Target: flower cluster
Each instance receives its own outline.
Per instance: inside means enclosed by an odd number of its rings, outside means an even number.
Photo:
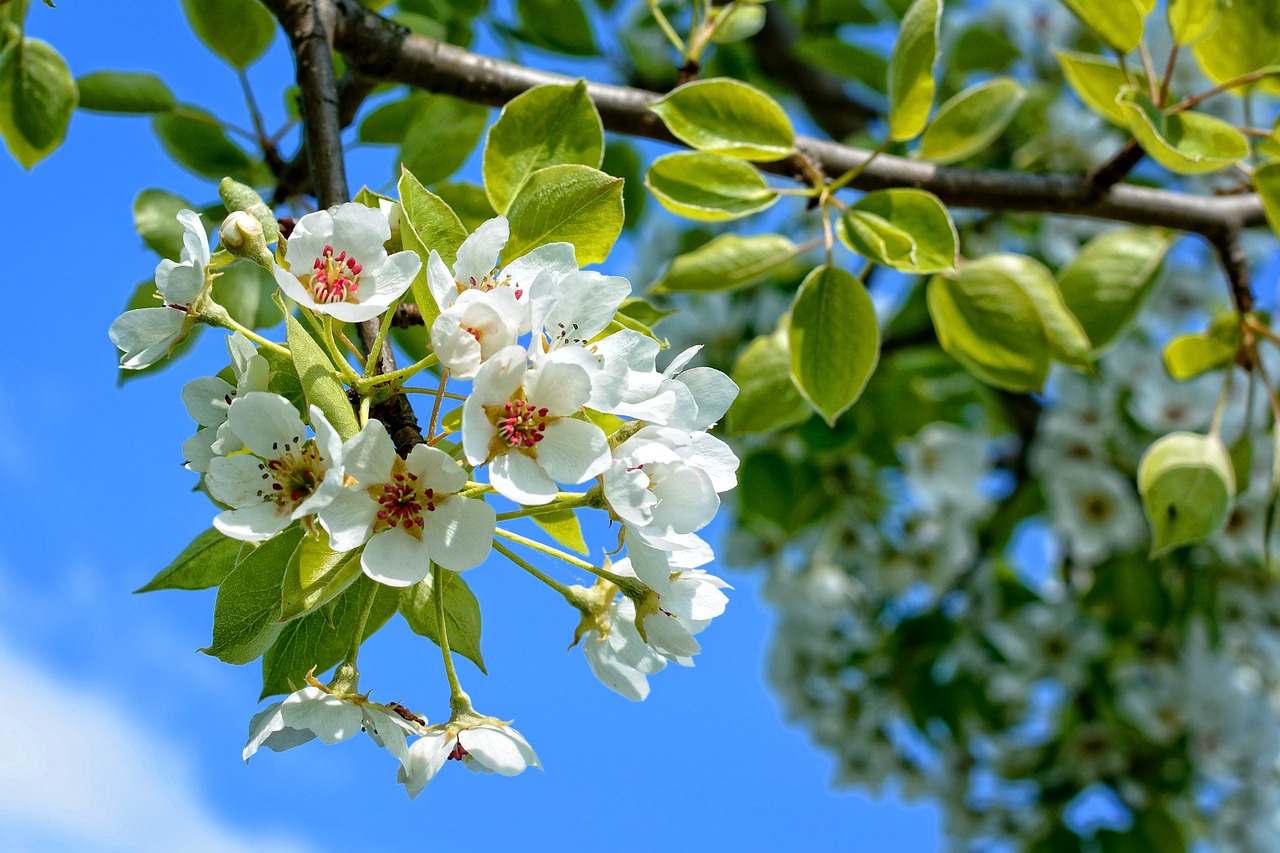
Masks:
[[[445,585],[498,554],[547,583],[580,612],[579,640],[591,669],[606,686],[633,700],[646,698],[648,678],[671,661],[688,666],[701,647],[695,637],[725,610],[727,583],[703,570],[714,554],[698,533],[716,516],[722,493],[736,486],[738,460],[727,444],[709,433],[736,397],[737,387],[720,371],[689,365],[697,346],[658,366],[662,342],[616,320],[632,289],[626,279],[579,269],[572,244],[551,242],[497,267],[510,230],[502,216],[484,223],[463,240],[450,267],[434,247],[424,257],[398,247],[399,206],[350,203],[303,216],[274,253],[266,250],[250,216],[237,212],[223,229],[224,251],[210,254],[199,218],[185,211],[180,218],[188,237],[182,263],[162,262],[156,276],[166,307],[127,312],[111,329],[126,368],[145,367],[167,354],[190,324],[200,319],[232,329],[228,370],[187,383],[182,397],[199,430],[183,446],[186,461],[220,509],[212,525],[224,538],[265,544],[291,529],[303,530],[281,588],[285,621],[355,593],[357,577],[366,590],[351,649],[326,686],[306,671],[306,685],[253,718],[245,759],[259,748],[286,749],[314,738],[333,744],[362,730],[400,761],[399,779],[414,798],[450,758],[478,771],[511,775],[540,764],[531,747],[508,723],[475,712],[452,667]],[[369,614],[382,595],[405,596],[398,609],[426,622],[445,654],[451,692],[449,721],[435,726],[398,704],[380,705],[357,691],[356,657]],[[408,368],[380,372],[344,335],[342,324],[375,321],[405,299],[415,278],[427,282],[416,296],[433,299],[429,354]],[[288,349],[241,325],[215,303],[207,288],[228,253],[269,267],[289,319]],[[499,526],[498,522],[544,513],[597,510],[619,527],[625,555],[593,564]],[[392,430],[370,410],[421,371],[432,370],[433,409],[427,434],[398,451]],[[597,578],[594,586],[564,585],[495,541],[495,535],[560,560]],[[336,662],[316,659],[297,663],[322,670]]]

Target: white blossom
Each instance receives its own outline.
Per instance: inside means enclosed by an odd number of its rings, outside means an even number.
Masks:
[[[432,780],[447,760],[457,760],[473,772],[511,776],[518,775],[529,767],[542,768],[537,755],[522,735],[509,725],[485,723],[468,726],[453,732],[454,726],[434,727],[408,747],[408,759],[398,771],[398,781],[404,784],[410,799],[415,799]]]
[[[238,331],[226,340],[231,359],[231,368],[236,385],[229,383],[217,376],[200,377],[189,382],[182,388],[182,398],[189,415],[201,428],[182,445],[187,469],[206,473],[210,461],[217,456],[223,456],[242,448],[243,444],[234,434],[226,423],[228,410],[235,399],[253,391],[267,391],[269,378],[269,366],[265,358],[258,354],[253,344]]]

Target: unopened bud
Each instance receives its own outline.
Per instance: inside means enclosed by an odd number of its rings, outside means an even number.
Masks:
[[[235,257],[250,260],[268,269],[272,268],[272,255],[267,248],[261,223],[250,213],[243,211],[233,211],[222,223],[219,234],[222,246]]]

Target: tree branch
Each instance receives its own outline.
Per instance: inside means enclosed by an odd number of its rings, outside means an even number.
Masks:
[[[1255,194],[1226,197],[1207,197],[1121,184],[1099,193],[1085,174],[1043,175],[943,167],[891,155],[881,155],[851,185],[865,191],[899,187],[926,189],[953,206],[1000,210],[1062,213],[1136,224],[1166,227],[1210,236],[1224,229],[1239,229],[1265,223],[1261,205]],[[474,102],[496,106],[537,85],[572,83],[571,78],[489,58],[406,31],[351,0],[333,0],[339,12],[334,42],[352,64],[371,77],[405,83],[428,91],[451,95]],[[629,87],[589,82],[588,91],[608,130],[679,144],[648,106],[657,94]],[[859,165],[872,155],[869,151],[809,137],[797,137],[797,148],[828,174],[841,174]],[[793,162],[761,164],[766,170],[792,177],[796,173]]]
[[[323,209],[349,200],[341,135],[343,125],[338,86],[332,59],[332,38],[337,18],[334,5],[330,0],[265,0],[266,4],[281,23],[293,47],[301,96],[306,157],[316,198]],[[401,455],[407,455],[412,446],[423,441],[412,407],[402,394],[396,393],[371,408],[371,413],[385,424]],[[379,336],[379,319],[359,323],[360,338],[366,351],[374,346]],[[385,340],[376,366],[379,373],[392,372],[397,368],[390,343]]]

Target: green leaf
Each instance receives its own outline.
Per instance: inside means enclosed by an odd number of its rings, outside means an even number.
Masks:
[[[200,534],[164,569],[155,575],[153,579],[134,592],[139,593],[165,589],[198,590],[218,586],[232,570],[243,553],[251,552],[254,546],[225,536],[211,527]]]
[[[80,76],[76,82],[79,93],[79,108],[83,110],[110,113],[145,114],[170,111],[176,107],[176,99],[162,79],[153,74],[138,72],[99,71]]]
[[[789,341],[791,374],[796,387],[830,425],[858,399],[879,360],[880,335],[874,306],[862,282],[847,271],[822,265],[807,276],[798,291],[790,314]]]
[[[889,128],[893,141],[905,141],[916,137],[924,130],[935,95],[934,69],[938,55],[938,37],[942,6],[941,0],[915,0],[904,16],[901,23],[888,66]]]
[[[1026,97],[1024,90],[1010,78],[1002,77],[986,81],[969,88],[947,101],[939,110],[933,121],[925,131],[921,143],[920,155],[924,159],[943,164],[961,161],[985,149],[995,141],[1010,123]]]
[[[1130,87],[1122,90],[1116,101],[1128,119],[1129,129],[1147,154],[1171,171],[1180,174],[1196,175],[1220,170],[1249,157],[1249,145],[1244,135],[1227,122],[1209,115],[1189,111],[1170,115],[1163,114],[1146,95]]]
[[[772,431],[805,422],[812,416],[812,409],[791,378],[791,359],[788,336],[785,325],[774,333],[757,337],[738,355],[730,375],[740,390],[726,416],[726,426],[731,435]]]
[[[1262,202],[1267,220],[1274,233],[1280,236],[1280,160],[1265,163],[1255,170],[1253,176],[1253,184]]]
[[[1009,254],[993,254],[981,258],[965,266],[966,274],[981,270],[1005,275],[1016,283],[1031,300],[1042,320],[1049,347],[1050,357],[1073,367],[1092,369],[1091,343],[1080,323],[1071,313],[1051,272],[1031,257]]]
[[[778,195],[769,188],[760,172],[750,164],[723,155],[695,152],[679,152],[662,156],[653,162],[646,173],[645,184],[663,206],[672,213],[699,221],[721,221],[739,218],[764,210],[777,201]]]
[[[1112,48],[1122,53],[1128,53],[1136,48],[1142,39],[1144,26],[1144,9],[1134,0],[1061,0],[1065,5],[1090,29]]]
[[[650,104],[650,109],[657,113],[671,132],[679,139],[698,151],[755,161],[773,161],[788,157],[794,150],[794,130],[787,115],[775,100],[752,86],[725,77],[686,83]]]
[[[193,204],[184,198],[160,189],[146,189],[139,193],[133,203],[133,216],[135,229],[149,248],[162,257],[175,261],[179,259],[183,248],[183,228],[176,218],[180,210],[196,208]]]
[[[226,175],[250,185],[259,186],[269,182],[270,178],[263,165],[230,140],[219,121],[209,113],[189,105],[180,105],[179,111],[157,114],[152,119],[153,131],[170,157],[180,165],[198,175],[219,180]]]
[[[483,189],[473,184],[463,183],[443,183],[435,186],[435,192],[456,214],[468,232],[473,231],[481,224],[497,215],[489,202]]]
[[[562,241],[574,244],[579,267],[601,262],[607,257],[621,231],[624,217],[622,200],[623,182],[591,167],[575,164],[564,164],[539,170],[528,179],[508,209],[511,235],[502,254],[505,263],[547,243]]]
[[[973,71],[1003,72],[1020,56],[1020,52],[1011,42],[1005,32],[978,23],[965,29],[956,40],[950,52],[950,63],[954,72],[964,74]]]
[[[294,364],[307,402],[319,408],[344,441],[354,436],[359,430],[352,407],[339,373],[326,353],[295,317],[290,314],[285,317],[287,339]]]
[[[590,552],[583,536],[578,514],[570,510],[561,510],[548,513],[539,513],[531,516],[532,520],[555,541],[569,550],[586,556]]]
[[[1174,432],[1159,439],[1145,452],[1139,464],[1138,486],[1151,527],[1153,539],[1151,556],[1155,557],[1176,547],[1206,538],[1220,528],[1228,516],[1235,487],[1232,463],[1226,449],[1217,437],[1184,432]]]
[[[1189,334],[1177,337],[1169,343],[1164,352],[1164,362],[1169,375],[1176,380],[1183,381],[1196,377],[1206,372],[1228,366],[1233,362],[1237,347],[1214,336],[1202,334]]]
[[[794,51],[798,59],[816,67],[856,81],[876,92],[882,93],[886,92],[888,63],[880,54],[862,47],[845,42],[837,37],[805,34],[794,44]]]
[[[1229,4],[1229,0],[1167,0],[1167,15],[1170,28],[1175,44],[1180,45],[1194,44],[1210,36],[1217,29],[1223,13]]]
[[[411,286],[414,299],[421,312],[425,328],[429,330],[441,311],[427,283],[426,272],[430,251],[436,250],[447,267],[452,267],[458,249],[467,236],[467,231],[450,206],[437,196],[425,189],[412,173],[402,167],[398,190],[402,210],[401,233],[403,247],[416,253],[422,261],[421,267]]]
[[[268,361],[269,369],[268,390],[285,398],[299,411],[300,416],[305,417],[307,406],[305,396],[293,362],[288,358],[268,349],[260,348],[257,353]]]
[[[1117,63],[1102,57],[1065,50],[1056,50],[1056,54],[1065,79],[1085,105],[1114,126],[1128,129],[1128,119],[1126,113],[1115,101],[1123,88],[1129,85],[1129,81]],[[1147,87],[1147,78],[1140,72],[1133,72],[1140,87]]]
[[[182,5],[193,31],[210,50],[236,68],[243,70],[263,55],[270,46],[275,33],[275,20],[269,11],[257,0],[182,0]]]
[[[693,251],[675,258],[666,273],[656,284],[654,290],[662,292],[708,292],[740,289],[758,283],[797,255],[797,247],[789,238],[776,234],[765,234],[746,237],[726,232]]]
[[[27,38],[14,38],[0,53],[0,131],[11,154],[24,168],[29,169],[56,149],[63,141],[78,98],[76,84],[62,56],[45,41]]]
[[[603,128],[599,115],[587,94],[585,81],[580,80],[574,85],[543,85],[529,90],[508,102],[488,134],[484,150],[483,169],[485,188],[494,209],[500,213],[506,213],[517,193],[533,173],[542,168],[564,164],[578,164],[596,168],[601,167],[604,150]]]
[[[487,121],[487,107],[443,95],[431,95],[405,132],[398,159],[424,185],[433,184],[450,176],[466,161],[479,141]]]
[[[281,594],[281,621],[291,621],[307,614],[336,598],[361,574],[361,549],[348,552],[335,552],[330,549],[327,535],[321,529],[316,536],[306,536],[292,555],[285,570]]]
[[[766,14],[762,5],[743,5],[714,8],[712,21],[718,24],[711,40],[715,43],[730,43],[744,40],[758,33],[764,27]]]
[[[350,650],[370,590],[376,595],[365,626],[364,641],[375,633],[396,613],[400,592],[398,588],[378,585],[359,573],[354,582],[328,606],[284,626],[277,639],[263,657],[263,689],[259,698],[292,692],[300,687],[311,670],[321,674],[342,661]]]
[[[446,629],[451,650],[471,660],[482,672],[487,673],[480,650],[481,618],[478,601],[466,583],[457,573],[442,569]],[[432,576],[400,592],[399,611],[414,632],[439,644],[439,639]]]
[[[226,577],[220,586],[215,605],[212,644],[201,651],[227,663],[239,665],[252,661],[269,649],[279,635],[283,625],[279,622],[282,586],[286,566],[305,534],[301,527],[293,527],[261,544],[244,558]]]
[[[246,260],[240,260],[221,268],[211,287],[211,294],[216,302],[226,308],[233,318],[242,325],[255,329],[266,328],[279,324],[281,317],[280,313],[272,298],[278,289],[272,274],[257,264]]]
[[[592,56],[596,51],[589,21],[578,0],[516,0],[516,8],[522,24],[521,34],[532,43],[550,50],[575,56]]]
[[[400,145],[404,140],[410,125],[427,107],[431,100],[431,95],[422,93],[413,93],[401,99],[381,105],[368,114],[360,123],[357,133],[358,140],[363,143],[375,144]]]
[[[927,287],[928,306],[940,344],[956,360],[979,379],[994,386],[1018,392],[1038,391],[1043,387],[1050,361],[1050,347],[1044,324],[1031,297],[1012,278],[997,270],[979,268],[971,271],[972,264],[966,264],[953,276],[935,276]]]
[[[837,224],[837,233],[843,243],[852,250],[881,264],[904,272],[921,273],[948,271],[954,268],[958,249],[958,237],[953,223],[946,208],[937,197],[926,191],[902,188],[870,192],[854,204]]]
[[[1106,232],[1085,245],[1073,261],[1059,274],[1058,283],[1067,307],[1080,323],[1097,353],[1116,337],[1135,315],[1154,283],[1162,261],[1172,242],[1169,235],[1156,229],[1126,228]]]
[[[635,147],[618,139],[613,139],[608,142],[600,169],[606,173],[624,179],[624,187],[639,188],[643,181],[641,157]],[[624,228],[633,232],[641,222],[648,196],[646,192],[636,190],[624,193]]]
[[[1202,71],[1217,85],[1280,62],[1280,6],[1272,0],[1234,0],[1223,11],[1213,32],[1195,45],[1193,51]],[[1230,91],[1241,93],[1253,87],[1243,86]]]

